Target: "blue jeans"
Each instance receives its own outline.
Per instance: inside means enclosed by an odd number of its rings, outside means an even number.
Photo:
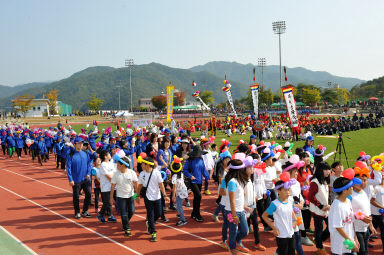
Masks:
[[[224,208],[224,205],[222,211],[223,217],[222,234],[222,240],[224,243],[227,239],[227,235],[228,231],[229,222],[227,218],[227,212]]]
[[[304,255],[304,253],[302,247],[301,238],[300,231],[296,231],[298,232],[294,232],[295,240],[295,244],[296,248],[295,246],[297,253],[297,255]]]
[[[207,191],[208,190],[209,182],[208,184],[208,179],[205,178],[204,185],[204,191]],[[209,173],[209,177],[211,173],[211,170],[206,171]]]
[[[130,229],[130,225],[129,222],[133,215],[135,211],[135,208],[134,201],[133,197],[127,198],[125,198],[117,197],[118,204],[120,205],[120,212],[122,221],[122,225],[124,230]]]
[[[244,211],[242,212],[236,212],[237,218],[238,216],[239,221],[238,225],[233,223],[229,223],[229,246],[231,250],[235,249],[238,242],[240,244],[242,239],[247,236],[248,232],[248,227]],[[230,213],[230,210],[225,213]]]
[[[224,212],[224,205],[221,204],[220,203],[213,214],[215,216],[219,216],[220,212],[222,212],[224,216],[223,210]]]
[[[183,210],[183,206],[182,206],[184,199],[183,199],[178,196],[176,196],[176,207],[177,211],[180,216],[180,220],[185,222],[186,221],[185,218]]]

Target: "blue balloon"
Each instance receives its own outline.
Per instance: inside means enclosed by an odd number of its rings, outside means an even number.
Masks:
[[[160,172],[162,176],[163,181],[165,181],[167,177],[167,176],[166,172],[162,171],[160,171]]]
[[[267,190],[266,194],[268,198],[269,197],[271,193],[270,190]]]

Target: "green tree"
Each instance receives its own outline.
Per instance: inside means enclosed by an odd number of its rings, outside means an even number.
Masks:
[[[90,110],[91,110],[95,113],[98,113],[100,109],[103,104],[104,100],[97,98],[95,94],[93,94],[93,95],[89,97],[89,100],[87,104]]]
[[[32,102],[34,98],[29,96],[31,95],[27,94],[26,95],[20,96],[16,98],[12,101],[12,107],[13,107],[15,111],[20,112],[22,113],[25,118],[25,116],[26,112],[32,108]]]
[[[327,102],[327,104],[331,104],[332,105],[337,104],[338,100],[338,98],[337,93],[335,89],[326,89],[321,93],[321,97],[323,102]]]
[[[312,88],[303,88],[302,91],[302,96],[303,102],[307,105],[316,105],[321,99],[320,92],[318,89]]]
[[[49,92],[45,94],[45,95],[49,101],[48,100],[49,111],[49,115],[57,115],[57,108],[58,94],[58,90],[50,90]]]
[[[152,100],[152,104],[156,107],[156,109],[160,110],[164,109],[167,105],[167,99],[165,95],[159,95],[152,97],[151,102]]]
[[[268,90],[260,91],[259,94],[259,104],[264,104],[268,106],[273,103],[274,97],[274,95],[270,88],[266,89]]]
[[[199,92],[199,96],[202,100],[202,101],[208,105],[210,105],[214,104],[214,102],[213,91],[204,91],[206,90]]]
[[[345,88],[339,88],[337,89],[336,90],[337,94],[337,98],[339,99],[340,104],[347,104],[347,103],[350,99],[350,92]]]

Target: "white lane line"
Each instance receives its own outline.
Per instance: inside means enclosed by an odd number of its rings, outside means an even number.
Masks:
[[[164,224],[159,222],[159,224],[175,230],[202,240],[209,242],[213,244],[220,245],[220,244],[216,242],[205,238],[200,236],[183,230],[169,225]],[[68,190],[63,189],[54,185],[49,184],[27,176],[21,175],[23,174],[16,173],[12,171],[2,168],[0,168],[0,170],[7,171],[7,172],[15,174],[25,178],[33,180],[51,187],[54,188],[58,189],[65,192],[73,194],[72,193],[72,192]],[[147,218],[137,214],[135,214],[133,215],[143,219],[145,219]],[[75,221],[70,220],[73,222]],[[77,223],[76,221],[75,223]]]
[[[35,252],[21,241],[16,237],[8,231],[2,226],[0,226],[1,231],[2,230],[15,240],[18,244],[22,246],[32,254],[35,255],[39,255]]]
[[[29,202],[50,212],[82,228],[86,229],[86,230],[95,234],[102,238],[103,238],[137,255],[142,255],[141,253],[130,248],[120,243],[89,228],[73,220],[68,218],[63,215],[52,210],[42,205],[19,194],[4,187],[0,185],[0,188],[4,189],[4,190]]]

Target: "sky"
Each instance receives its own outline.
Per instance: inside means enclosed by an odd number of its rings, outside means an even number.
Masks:
[[[282,50],[282,65],[289,67],[303,67],[316,71],[327,71],[334,75],[370,80],[384,75],[383,61],[384,57],[384,19],[382,15],[384,8],[384,0],[323,0],[319,1],[297,0],[276,0],[272,1],[252,0],[143,0],[139,1],[123,0],[32,0],[0,0],[0,84],[11,86],[32,82],[60,80],[91,66],[102,66],[123,67],[125,59],[134,59],[135,64],[144,64],[155,62],[178,68],[187,68],[213,61],[234,61],[245,64],[250,63],[257,64],[257,58],[265,57],[268,65],[279,65],[278,36],[273,33],[272,21],[286,20],[286,33],[281,36]]]

